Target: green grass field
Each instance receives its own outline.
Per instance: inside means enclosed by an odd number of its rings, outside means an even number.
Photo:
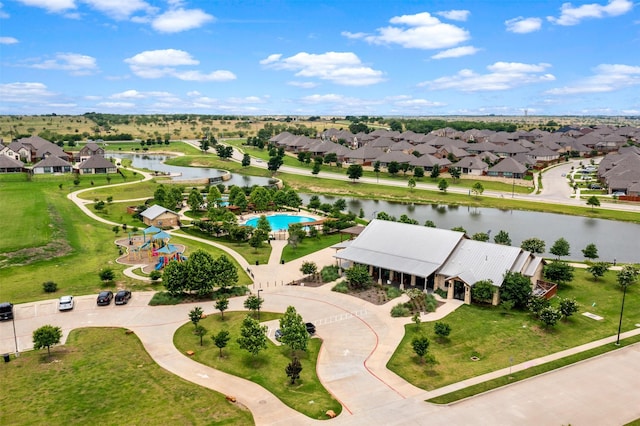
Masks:
[[[307,352],[298,354],[303,368],[299,381],[294,385],[290,385],[284,370],[291,360],[290,350],[285,346],[277,346],[269,341],[267,349],[262,351],[255,357],[240,348],[236,340],[240,335],[241,324],[248,312],[225,312],[223,322],[219,313],[209,315],[198,324],[208,329],[208,333],[203,340],[204,345],[200,347],[199,338],[193,334],[194,326],[188,323],[179,328],[174,337],[174,344],[183,353],[188,350],[196,351],[192,359],[219,370],[250,380],[270,391],[284,403],[290,407],[314,419],[327,419],[325,412],[332,409],[338,415],[341,411],[342,407],[322,386],[316,374],[316,362],[322,341],[316,338],[310,339]],[[219,350],[213,343],[211,336],[224,329],[228,330],[231,338],[227,347],[223,349],[223,358],[219,357]],[[280,318],[282,314],[261,312],[261,320],[266,321]],[[214,311],[212,305],[209,309],[205,307],[205,312]]]
[[[227,402],[224,395],[184,380],[159,367],[150,357],[135,334],[126,334],[124,329],[114,328],[95,328],[91,329],[77,329],[71,332],[66,345],[53,347],[50,360],[45,350],[22,353],[20,357],[2,365],[2,391],[0,395],[0,424],[7,425],[67,424],[74,425],[98,424],[105,425],[145,424],[240,425],[254,424],[250,411]]]
[[[580,311],[566,321],[560,321],[555,327],[545,328],[527,312],[512,311],[506,315],[501,308],[470,305],[462,306],[443,320],[452,326],[450,338],[442,343],[438,341],[433,331],[433,323],[422,323],[418,329],[414,324],[405,326],[405,336],[389,362],[388,367],[406,380],[423,389],[431,390],[472,377],[507,367],[512,363],[516,364],[616,334],[618,325],[622,293],[615,281],[615,272],[609,271],[601,281],[595,282],[587,271],[576,270],[574,282],[559,290],[559,296],[574,298],[582,305]],[[635,328],[634,324],[640,323],[640,285],[634,285],[627,290],[623,331]],[[419,364],[411,347],[411,339],[420,334],[426,335],[430,341],[429,351],[440,362],[432,369]],[[603,321],[596,321],[580,314],[587,311],[603,317]],[[479,361],[470,360],[474,354],[480,357]],[[552,303],[557,303],[557,298],[553,298]]]
[[[313,238],[309,237],[305,238],[294,248],[290,245],[285,246],[280,260],[287,262],[300,258],[338,243],[341,239],[341,235],[337,233],[336,234],[326,235],[321,235],[317,238]]]

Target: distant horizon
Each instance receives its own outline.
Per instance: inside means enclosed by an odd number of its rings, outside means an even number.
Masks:
[[[216,2],[201,0],[135,0],[127,2],[107,0],[0,0],[0,43],[2,72],[0,76],[0,114],[21,115],[81,115],[88,111],[121,114],[176,114],[264,116],[340,116],[429,117],[524,116],[526,111],[530,117],[624,117],[640,115],[640,54],[640,20],[640,6],[632,0],[477,1],[419,2],[409,0],[382,2],[360,0]]]

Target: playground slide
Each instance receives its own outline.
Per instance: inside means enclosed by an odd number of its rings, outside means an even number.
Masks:
[[[161,258],[155,266],[155,270],[159,270],[163,268],[164,264],[164,260],[162,259]]]

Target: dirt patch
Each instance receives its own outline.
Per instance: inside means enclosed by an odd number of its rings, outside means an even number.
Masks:
[[[51,223],[52,233],[50,242],[43,246],[37,247],[31,247],[3,254],[2,259],[0,259],[0,268],[15,266],[22,266],[43,260],[47,260],[58,257],[64,256],[72,252],[72,248],[67,241],[65,227],[64,229],[62,218],[52,205],[48,205],[48,213],[51,219]]]

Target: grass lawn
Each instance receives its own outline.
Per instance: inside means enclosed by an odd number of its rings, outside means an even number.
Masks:
[[[338,233],[329,235],[321,235],[317,238],[307,237],[302,240],[302,242],[299,242],[296,248],[294,248],[289,244],[285,246],[280,259],[289,262],[307,255],[331,246],[339,242],[342,236]]]
[[[260,264],[264,264],[268,263],[271,251],[271,246],[265,242],[262,247],[257,250],[250,246],[248,242],[238,242],[226,237],[222,237],[218,238],[210,236],[193,227],[188,228],[182,228],[181,231],[187,234],[206,239],[225,246],[237,252],[246,259],[249,264],[254,264],[257,260]],[[185,241],[189,241],[187,238]]]
[[[69,424],[82,425],[89,424],[181,424],[204,425],[219,424],[240,425],[253,424],[253,417],[249,411],[226,401],[224,395],[184,380],[159,367],[150,357],[134,334],[126,334],[123,328],[92,328],[72,330],[66,345],[52,348],[52,357],[48,359],[46,350],[21,353],[20,357],[2,365],[2,391],[0,395],[0,425]]]
[[[203,340],[204,346],[199,346],[199,337],[193,334],[194,326],[189,322],[179,328],[174,337],[174,344],[183,353],[188,350],[196,351],[192,359],[214,368],[254,382],[271,392],[288,406],[314,419],[326,419],[326,410],[332,410],[338,415],[343,407],[322,386],[316,374],[316,361],[322,342],[316,338],[310,339],[307,352],[298,355],[303,368],[300,378],[295,385],[290,385],[284,370],[291,360],[291,353],[287,346],[277,346],[269,340],[267,349],[262,351],[255,357],[240,348],[236,340],[240,335],[241,324],[248,312],[225,312],[223,322],[219,313],[209,315],[198,323],[209,331]],[[223,356],[221,359],[219,349],[214,345],[211,336],[224,329],[228,330],[231,336],[227,347],[223,349]],[[261,320],[266,321],[280,318],[283,314],[261,312]]]
[[[422,323],[418,330],[414,324],[405,326],[405,336],[388,364],[388,368],[420,388],[431,390],[472,377],[510,366],[510,359],[516,364],[616,334],[618,325],[622,292],[615,282],[615,273],[610,271],[604,278],[596,283],[585,270],[575,270],[575,281],[559,290],[559,296],[574,298],[582,305],[580,311],[566,321],[561,321],[554,327],[546,329],[527,312],[513,311],[507,314],[498,308],[465,305],[446,317],[444,321],[452,327],[450,338],[442,343],[438,341],[433,331],[433,323]],[[626,299],[623,331],[629,330],[640,322],[640,284],[628,288]],[[418,334],[425,334],[430,340],[429,352],[440,362],[432,369],[419,364],[411,347],[411,340]],[[580,314],[584,312],[590,312],[603,317],[603,321],[595,321]],[[479,362],[470,359],[473,355],[480,357]],[[557,304],[557,297],[552,301]]]

